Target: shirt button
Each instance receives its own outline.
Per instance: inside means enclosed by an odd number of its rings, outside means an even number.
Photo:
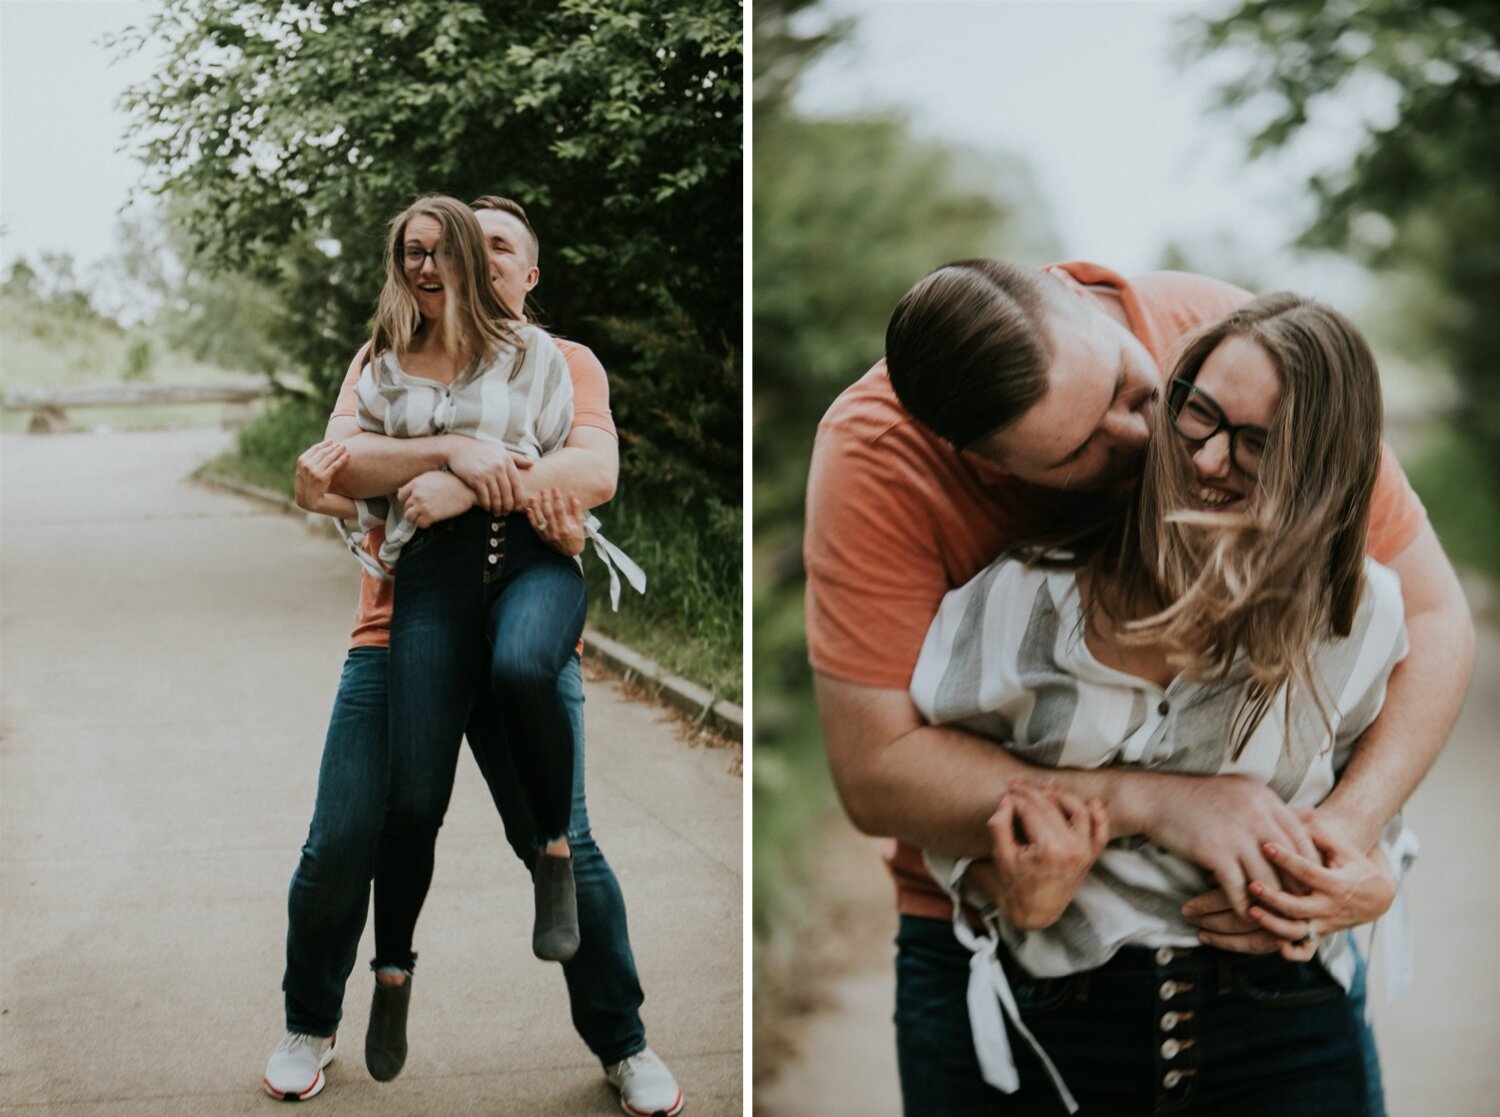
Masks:
[[[1172,962],[1175,956],[1174,951],[1168,947],[1163,947],[1158,949],[1155,955],[1155,960],[1158,965],[1164,966]]]
[[[493,554],[488,556],[488,560],[489,564],[496,564],[498,561],[498,556]]]
[[[1174,1070],[1167,1073],[1163,1079],[1163,1086],[1169,1090],[1174,1088],[1181,1082],[1183,1075],[1179,1072]]]
[[[1181,1045],[1176,1039],[1169,1039],[1161,1044],[1160,1050],[1163,1057],[1169,1060],[1176,1057],[1181,1050]]]
[[[1168,980],[1161,983],[1159,987],[1159,995],[1162,1000],[1169,1000],[1177,994],[1178,987],[1176,982]]]
[[[1166,716],[1170,711],[1170,702],[1166,700],[1162,700],[1157,707],[1157,711],[1159,715]]]
[[[1161,1017],[1160,1026],[1163,1031],[1170,1031],[1174,1029],[1180,1021],[1180,1017],[1178,1013],[1174,1012],[1168,1012]]]

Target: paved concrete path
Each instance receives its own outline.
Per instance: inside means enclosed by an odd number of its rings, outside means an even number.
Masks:
[[[282,1106],[259,1088],[265,1058],[280,1036],[286,890],[310,816],[321,744],[353,612],[357,565],[293,517],[186,481],[193,468],[228,445],[219,431],[161,433],[0,438],[0,1073],[0,1113],[91,1116],[272,1114]],[[440,838],[437,875],[417,933],[423,961],[412,1005],[410,1062],[400,1080],[380,1086],[362,1068],[370,979],[357,967],[346,1001],[342,1049],[323,1095],[308,1104],[321,1114],[617,1114],[618,1100],[571,1026],[561,970],[529,956],[530,880],[512,857],[472,759],[462,761],[457,790]],[[742,1111],[741,782],[728,751],[689,746],[667,715],[598,678],[586,685],[591,820],[627,896],[650,1041],[683,1083],[690,1116]],[[368,929],[359,957],[373,953]]]
[[[1491,622],[1480,627],[1477,669],[1463,714],[1439,762],[1410,802],[1407,813],[1423,847],[1407,886],[1416,944],[1414,985],[1394,1004],[1385,1003],[1384,974],[1378,957],[1373,965],[1371,990],[1390,1117],[1493,1117],[1500,1110],[1500,999],[1500,878],[1495,869],[1495,851],[1500,848],[1500,741],[1500,628]],[[850,831],[833,842],[842,852],[844,892],[858,879],[867,901],[841,900],[856,925],[868,930],[862,942],[846,948],[849,964],[829,982],[823,1008],[790,1028],[799,1054],[755,1090],[755,1111],[780,1117],[898,1117],[901,1111],[895,1063],[893,941],[896,926],[891,885],[879,861],[877,844]]]

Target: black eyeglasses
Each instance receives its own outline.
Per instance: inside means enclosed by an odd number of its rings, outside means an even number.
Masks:
[[[1249,479],[1257,479],[1269,431],[1260,426],[1231,424],[1227,420],[1221,407],[1208,395],[1189,381],[1178,378],[1170,383],[1168,395],[1168,407],[1175,431],[1185,440],[1201,445],[1221,431],[1228,432],[1230,458],[1237,469]]]
[[[411,270],[420,270],[425,260],[429,257],[433,259],[435,266],[451,260],[451,254],[445,246],[441,244],[432,249],[426,249],[414,244],[405,246],[403,256],[405,267]]]

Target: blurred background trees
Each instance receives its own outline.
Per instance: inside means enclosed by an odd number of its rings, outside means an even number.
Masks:
[[[1451,437],[1408,466],[1452,557],[1500,574],[1500,360],[1500,110],[1500,6],[1478,0],[1433,4],[1415,0],[1249,0],[1216,18],[1199,22],[1191,41],[1192,56],[1219,58],[1237,68],[1222,86],[1222,103],[1247,130],[1250,159],[1317,146],[1337,127],[1337,140],[1305,181],[1317,207],[1299,242],[1308,248],[1336,250],[1374,269],[1382,278],[1381,307],[1399,328],[1381,330],[1387,340],[1399,337],[1408,356],[1445,369],[1460,392]]]
[[[1024,163],[924,140],[899,116],[809,120],[791,104],[798,77],[808,63],[838,44],[846,26],[826,18],[807,0],[757,0],[753,8],[755,45],[755,179],[753,200],[754,460],[753,638],[755,651],[754,890],[757,993],[766,969],[794,941],[805,904],[803,857],[820,824],[838,810],[829,784],[811,691],[803,626],[802,512],[809,456],[819,419],[836,396],[881,358],[886,320],[900,296],[925,273],[950,260],[990,254],[1041,264],[1058,254],[1050,215]],[[756,1009],[758,1026],[768,1013],[764,1003]]]

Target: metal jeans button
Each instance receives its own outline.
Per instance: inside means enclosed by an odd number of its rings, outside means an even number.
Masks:
[[[1183,1075],[1178,1071],[1173,1070],[1167,1073],[1163,1078],[1163,1086],[1168,1089],[1173,1089],[1181,1082]]]
[[[498,531],[501,526],[500,522],[496,521],[491,523],[491,531]]]
[[[491,537],[489,542],[491,546],[498,546],[500,541],[497,537]]]
[[[489,564],[493,565],[498,563],[498,556],[493,554],[488,556],[488,560]]]
[[[1174,1029],[1180,1021],[1180,1017],[1178,1013],[1174,1012],[1168,1012],[1161,1017],[1160,1026],[1163,1031],[1170,1031]]]
[[[1178,992],[1178,987],[1176,982],[1169,980],[1161,983],[1159,987],[1159,995],[1162,1000],[1170,1000]]]
[[[1173,961],[1175,954],[1172,948],[1166,947],[1161,947],[1156,951],[1155,960],[1158,965],[1164,966]]]
[[[1160,1049],[1161,1054],[1164,1058],[1169,1060],[1175,1058],[1181,1051],[1181,1045],[1176,1039],[1169,1039],[1161,1044]]]

